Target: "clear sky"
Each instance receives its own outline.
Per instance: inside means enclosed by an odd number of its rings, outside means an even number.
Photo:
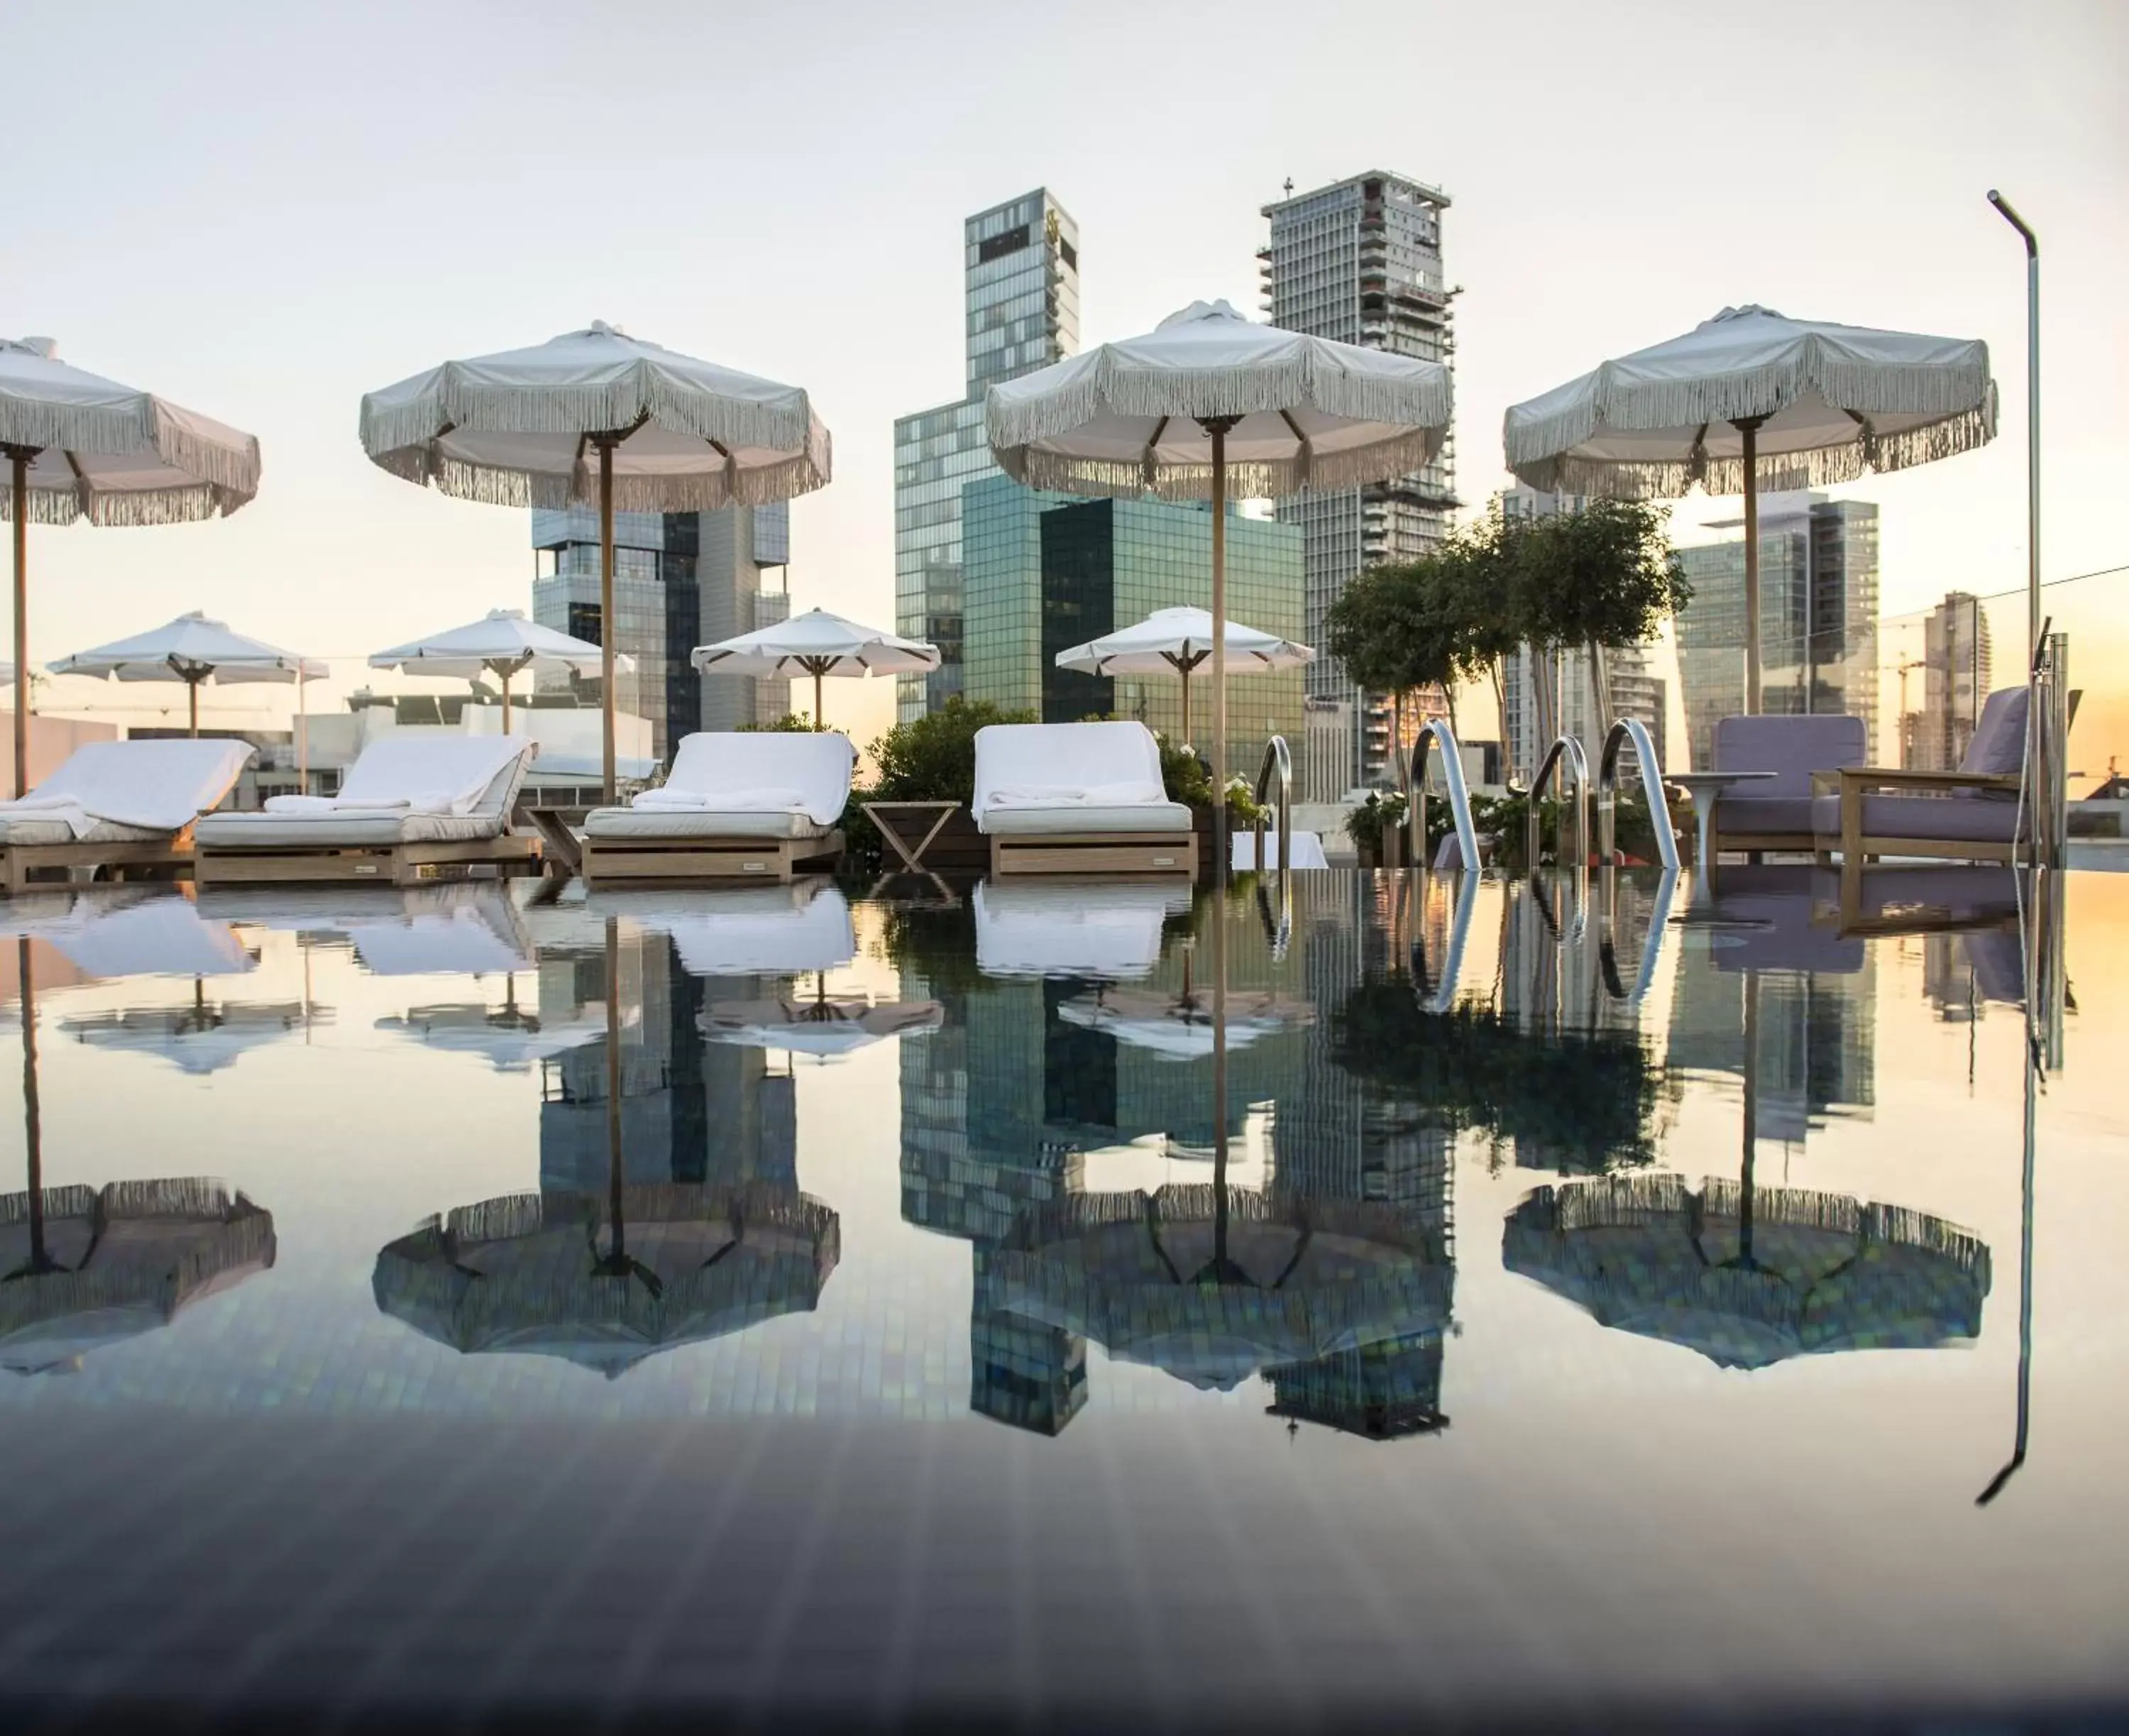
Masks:
[[[9,165],[0,202],[0,334],[55,336],[67,359],[256,432],[266,467],[259,500],[229,522],[174,529],[34,532],[32,627],[37,663],[197,606],[289,647],[348,659],[503,604],[530,606],[526,516],[417,491],[369,466],[354,438],[360,394],[448,357],[531,344],[599,317],[664,344],[807,387],[836,440],[836,481],[793,508],[793,600],[893,623],[891,419],[960,394],[961,217],[1038,184],[1050,187],[1081,225],[1084,341],[1130,335],[1193,298],[1222,295],[1253,311],[1265,201],[1373,166],[1414,175],[1451,194],[1444,242],[1457,312],[1458,486],[1474,510],[1501,483],[1498,429],[1506,405],[1745,300],[1803,316],[1987,338],[2002,386],[2005,434],[1988,450],[1844,491],[1882,503],[1886,608],[2023,580],[2024,279],[2017,240],[1982,199],[1999,184],[2043,234],[2047,574],[2129,563],[2119,479],[2128,470],[2129,6],[2115,0],[1792,2],[1775,10],[1657,3],[1107,5],[369,3],[109,4],[17,13],[5,26]],[[865,737],[891,714],[889,683],[840,683],[829,713]],[[1736,509],[1697,498],[1680,507],[1682,527]]]

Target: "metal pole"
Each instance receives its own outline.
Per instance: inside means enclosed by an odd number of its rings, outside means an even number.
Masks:
[[[603,769],[604,803],[610,806],[617,801],[615,616],[614,613],[612,469],[613,441],[610,436],[597,436],[599,456],[599,509],[601,545],[601,656],[603,694]]]
[[[1212,843],[1216,886],[1226,885],[1231,864],[1226,801],[1227,751],[1225,562],[1225,442],[1227,423],[1216,419],[1210,427],[1212,449],[1212,584],[1213,710],[1214,724]],[[1217,1050],[1224,1071],[1224,1038]]]
[[[307,672],[302,661],[299,659],[298,667],[298,703],[296,720],[296,743],[300,791],[307,794]]]
[[[1742,463],[1744,470],[1744,531],[1746,556],[1746,678],[1743,709],[1746,715],[1758,715],[1762,707],[1762,661],[1760,636],[1760,587],[1758,508],[1756,491],[1756,436],[1761,418],[1746,417],[1734,423],[1742,436]]]
[[[16,680],[13,775],[16,798],[27,793],[28,734],[31,699],[31,676],[26,646],[26,583],[28,497],[26,473],[31,451],[18,446],[8,448],[12,464],[12,520],[14,589],[13,597],[13,637]]]
[[[2039,656],[2041,627],[2041,486],[2038,247],[2036,234],[1998,190],[1990,189],[1987,199],[2022,237],[2027,257],[2028,492],[2028,665],[2031,668]]]

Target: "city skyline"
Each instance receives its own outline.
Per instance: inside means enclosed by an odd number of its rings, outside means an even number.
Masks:
[[[2067,8],[2055,31],[2019,33],[1979,64],[1951,9],[1817,10],[1769,20],[1550,14],[1511,60],[1481,12],[1366,21],[1367,57],[1336,18],[1268,66],[1253,32],[1204,44],[1176,20],[1117,12],[1149,53],[1179,53],[1304,113],[1337,91],[1336,126],[1226,141],[1189,192],[1095,131],[1040,124],[1045,93],[1093,92],[1084,113],[1124,117],[1131,93],[1103,77],[1108,33],[992,19],[964,43],[940,31],[936,70],[956,98],[908,116],[875,78],[891,26],[859,14],[828,33],[766,17],[708,21],[673,10],[636,21],[673,50],[641,69],[637,156],[612,157],[511,122],[560,109],[605,34],[593,20],[532,14],[507,35],[445,12],[273,17],[209,5],[179,19],[136,14],[129,56],[103,55],[106,21],[46,14],[17,40],[40,62],[103,68],[107,122],[74,145],[64,179],[26,182],[12,203],[0,331],[56,336],[63,355],[250,429],[262,438],[266,478],[259,501],[231,522],[141,535],[40,528],[33,601],[36,661],[193,605],[306,653],[345,660],[522,597],[522,517],[406,489],[364,461],[352,437],[360,393],[452,354],[481,354],[606,317],[660,341],[807,386],[836,440],[837,481],[793,508],[807,565],[797,603],[892,620],[892,418],[950,386],[964,334],[946,310],[960,217],[1017,187],[1060,188],[1099,250],[1082,331],[1088,343],[1142,329],[1196,296],[1252,306],[1264,203],[1369,164],[1404,165],[1455,192],[1460,494],[1479,502],[1501,484],[1498,421],[1504,406],[1744,299],[1798,314],[1985,337],[2003,395],[2003,436],[1979,453],[1843,490],[1886,507],[1885,608],[1925,608],[1948,589],[1999,593],[2023,574],[2023,261],[1981,193],[2000,183],[2043,233],[2048,578],[2112,566],[2125,556],[2104,492],[2129,443],[2112,413],[2124,342],[2108,308],[2129,254],[2129,130],[2106,72],[2129,51],[2129,18],[2098,4]],[[1860,112],[1801,88],[1779,198],[1811,221],[1768,250],[1765,209],[1712,162],[1693,164],[1631,220],[1556,171],[1588,151],[1587,113],[1555,94],[1621,78],[1688,88],[1711,62],[1779,54],[1820,19],[1858,56],[1898,55],[1916,71]],[[783,68],[817,117],[789,161],[702,141],[680,96],[708,53]],[[1607,122],[1598,160],[1646,160],[1674,148],[1674,127],[1655,109]],[[835,265],[815,271],[798,241],[801,180],[835,189]],[[31,80],[18,97],[26,129],[64,135],[60,81]],[[846,712],[861,740],[892,718],[887,684],[856,684]],[[541,210],[583,212],[565,246],[498,188],[537,184]],[[1460,69],[1417,106],[1402,101],[1413,56]],[[148,708],[165,695],[74,689],[50,706]],[[1678,508],[1682,539],[1736,505],[1694,496]],[[208,694],[217,722],[285,697]],[[497,76],[471,90],[454,69],[478,53]],[[972,77],[978,63],[1036,68],[1015,80]],[[419,112],[423,127],[395,130],[382,116]]]

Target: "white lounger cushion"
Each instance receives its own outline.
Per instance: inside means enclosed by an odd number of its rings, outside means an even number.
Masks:
[[[716,811],[694,808],[631,807],[593,809],[585,817],[584,832],[594,839],[643,840],[691,840],[726,838],[750,840],[800,839],[826,837],[831,828],[817,823],[803,811]]]
[[[268,812],[306,818],[321,814],[360,814],[398,810],[462,815],[488,813],[502,775],[515,769],[520,773],[533,745],[517,737],[393,737],[372,742],[358,757],[336,798],[276,797],[267,804]]]
[[[992,836],[1061,836],[1129,833],[1184,834],[1192,829],[1192,814],[1188,806],[1165,802],[1122,806],[1098,806],[1078,804],[1056,807],[1008,807],[992,808],[983,818],[983,831]]]
[[[171,739],[97,742],[84,744],[23,799],[0,804],[0,820],[64,827],[64,836],[10,837],[13,843],[89,842],[99,821],[129,828],[123,837],[175,833],[223,799],[255,750],[245,742],[226,739]]]
[[[993,725],[979,731],[975,739],[975,784],[971,810],[981,832],[1002,835],[1188,832],[1191,823],[1188,808],[1165,800],[1157,743],[1150,731],[1134,721],[1062,724]]]
[[[714,805],[722,793],[746,794],[745,812],[758,819],[764,794],[791,792],[788,810],[804,814],[821,827],[833,827],[841,818],[847,804],[856,752],[848,736],[836,731],[697,732],[681,740],[666,782],[660,791],[645,793],[653,808],[694,798],[708,799],[703,813],[730,813],[736,810]]]
[[[0,804],[0,847],[87,843],[168,842],[173,836],[171,830],[131,826],[87,817],[85,829],[77,832],[66,815],[68,810],[55,810],[50,817],[7,809],[7,804]]]

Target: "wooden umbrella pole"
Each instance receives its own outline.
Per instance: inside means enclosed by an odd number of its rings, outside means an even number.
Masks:
[[[1212,449],[1212,661],[1214,737],[1212,843],[1215,856],[1215,885],[1225,885],[1228,876],[1230,857],[1226,804],[1227,734],[1225,571],[1226,434],[1234,418],[1213,418],[1209,424]]]
[[[813,709],[813,720],[816,732],[824,727],[823,710],[823,666],[817,661],[813,670],[813,677],[815,690],[815,703]]]
[[[38,1089],[36,1012],[31,945],[26,935],[18,938],[17,961],[23,1055],[23,1094],[27,1183],[28,1226],[31,1246],[30,1270],[34,1272],[47,1270],[41,1167],[40,1105]]]
[[[609,1148],[609,1203],[612,1221],[611,1259],[617,1268],[625,1261],[622,1095],[623,1079],[621,1053],[620,980],[618,951],[617,918],[610,915],[606,919],[604,932],[606,1018],[607,1129]]]
[[[188,693],[188,727],[190,737],[197,739],[198,733],[198,700],[201,681],[199,678],[188,677],[187,680]]]
[[[31,675],[26,645],[26,583],[28,498],[26,469],[32,452],[21,446],[7,448],[12,467],[12,520],[13,570],[13,637],[16,676],[13,776],[15,797],[24,795],[29,788],[27,775],[29,718],[31,710]]]
[[[1762,417],[1746,417],[1735,423],[1741,436],[1744,476],[1744,521],[1746,587],[1746,673],[1743,710],[1749,716],[1760,713],[1762,698],[1762,651],[1760,637],[1760,584],[1756,482],[1756,436]]]
[[[507,737],[509,733],[511,720],[511,700],[510,686],[511,676],[508,667],[506,664],[500,670],[502,723],[502,733]]]
[[[614,533],[612,494],[613,441],[611,436],[597,436],[599,457],[599,510],[601,546],[601,611],[600,628],[603,697],[603,785],[604,803],[610,806],[617,801],[616,678],[614,599]]]

